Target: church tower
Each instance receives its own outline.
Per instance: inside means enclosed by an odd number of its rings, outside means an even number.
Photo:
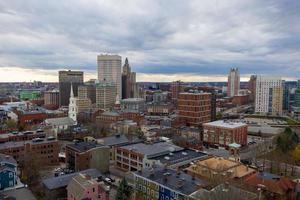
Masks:
[[[77,102],[76,104],[77,98],[74,97],[72,82],[71,84],[70,96],[69,103],[69,109],[68,114],[69,118],[73,119],[76,123],[77,121]]]

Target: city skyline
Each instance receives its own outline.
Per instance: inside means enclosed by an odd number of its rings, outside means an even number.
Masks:
[[[137,81],[151,81],[155,82],[180,80],[185,81],[226,81],[228,71],[232,66],[240,69],[242,82],[248,80],[251,74],[279,75],[286,80],[296,80],[300,74],[299,28],[297,28],[299,2],[295,0],[290,0],[284,3],[271,1],[200,1],[179,1],[175,3],[168,1],[161,2],[149,1],[87,1],[60,2],[56,1],[46,2],[27,1],[23,3],[12,1],[4,1],[0,3],[0,25],[6,28],[1,30],[0,37],[1,46],[0,66],[1,82],[16,81],[31,81],[36,80],[57,82],[57,72],[66,69],[85,71],[85,80],[97,77],[97,55],[108,52],[122,56],[122,65],[126,56],[130,59],[132,70],[137,72]]]

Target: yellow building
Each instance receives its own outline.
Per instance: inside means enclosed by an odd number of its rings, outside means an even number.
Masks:
[[[281,87],[273,87],[272,90],[272,114],[275,115],[282,115],[283,96],[283,88]]]
[[[201,178],[203,178],[214,181],[222,181],[227,180],[233,178],[242,178],[255,172],[255,170],[244,165],[242,163],[227,159],[220,157],[210,157],[210,158],[203,160],[201,160],[195,163],[186,169],[188,174]]]

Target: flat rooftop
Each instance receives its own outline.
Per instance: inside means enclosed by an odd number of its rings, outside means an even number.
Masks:
[[[121,134],[119,135],[111,136],[103,138],[97,139],[100,141],[101,141],[103,145],[112,146],[124,145],[133,143],[137,142],[141,142],[143,140],[138,139],[137,137],[133,137],[131,138],[126,136],[126,135]]]
[[[169,165],[172,165],[183,162],[197,160],[208,157],[206,156],[208,155],[202,152],[189,149],[184,149],[182,150],[170,153],[167,155],[163,155],[156,157],[151,158],[155,160],[160,160],[161,163]]]
[[[206,185],[206,182],[200,179],[196,178],[195,177],[193,181],[193,177],[181,171],[178,175],[176,170],[166,169],[153,169],[152,173],[151,170],[145,169],[143,170],[138,172],[134,172],[135,175],[143,177],[157,183],[169,188],[175,191],[179,191],[181,193],[185,195],[190,195],[193,193]]]
[[[182,150],[184,149],[171,143],[165,142],[155,142],[157,143],[152,143],[148,144],[144,143],[138,143],[130,145],[122,146],[121,148],[138,153],[142,154],[150,158],[157,156],[168,154],[176,151]]]
[[[101,144],[97,144],[96,142],[76,142],[78,143],[69,144],[66,146],[70,147],[75,150],[79,152],[84,152],[94,148],[101,147],[105,147],[105,146]]]
[[[239,122],[227,121],[223,120],[219,120],[217,121],[210,122],[208,123],[203,124],[205,125],[214,126],[224,128],[229,128],[234,129],[232,128],[237,128],[248,125],[245,123]]]

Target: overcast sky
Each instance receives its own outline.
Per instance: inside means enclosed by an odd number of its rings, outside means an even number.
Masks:
[[[258,74],[279,75],[288,79],[295,79],[300,78],[300,0],[164,0],[158,1],[150,0],[20,0],[0,0],[0,81],[27,81],[32,80],[57,81],[57,70],[63,69],[83,70],[86,75],[85,79],[96,77],[96,56],[101,53],[114,53],[122,56],[124,60],[127,56],[133,70],[137,72],[139,81],[170,81],[180,79],[186,81],[214,81],[225,80],[230,67],[238,67],[244,80],[251,74]]]

